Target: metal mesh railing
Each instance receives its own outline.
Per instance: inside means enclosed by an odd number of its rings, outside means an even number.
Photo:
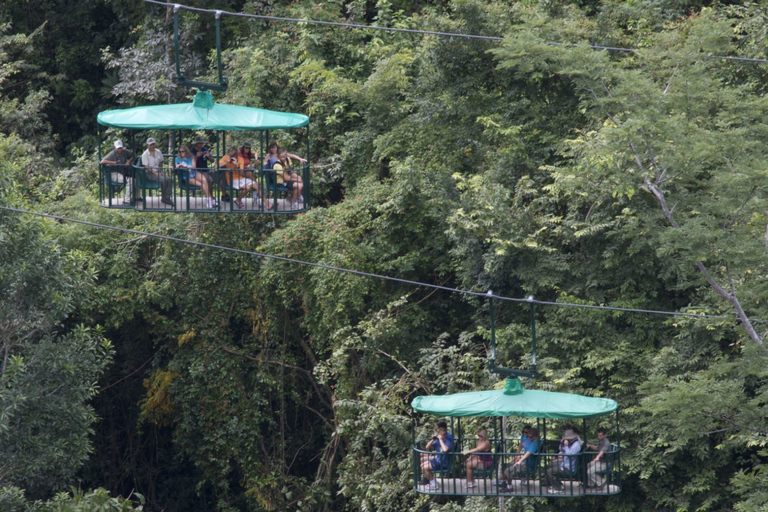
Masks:
[[[453,451],[441,453],[425,449],[428,439],[417,440],[412,449],[414,490],[421,493],[438,495],[521,496],[562,497],[613,495],[621,491],[620,448],[614,444],[611,452],[606,452],[595,462],[598,452],[583,450],[574,455],[565,455],[556,451],[535,453],[521,461],[524,454],[517,452],[517,440],[490,439],[493,451],[485,453],[461,454],[468,448],[475,448],[476,439],[456,439]],[[547,441],[542,443],[543,450],[551,449],[546,446],[557,446],[558,441]]]

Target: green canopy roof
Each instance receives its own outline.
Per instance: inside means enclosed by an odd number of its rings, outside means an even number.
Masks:
[[[290,129],[309,125],[309,117],[301,114],[285,113],[249,107],[221,104],[216,104],[210,91],[198,91],[192,103],[183,104],[148,106],[117,110],[110,110],[99,113],[97,119],[99,124],[110,127],[137,129],[166,129],[219,130]]]
[[[444,396],[421,396],[414,398],[411,405],[415,410],[440,416],[462,417],[473,416],[479,417],[492,416],[514,416],[538,418],[560,418],[565,419],[598,417],[615,411],[618,407],[617,402],[611,399],[588,397],[580,395],[536,390],[524,390],[518,379],[507,379],[504,390],[477,391]]]

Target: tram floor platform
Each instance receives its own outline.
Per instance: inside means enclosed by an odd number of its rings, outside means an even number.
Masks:
[[[595,496],[615,494],[619,492],[618,486],[610,485],[600,491],[590,488],[585,489],[581,482],[564,480],[564,489],[562,493],[550,493],[547,485],[542,488],[540,480],[526,480],[514,479],[510,481],[511,486],[504,485],[498,486],[495,479],[478,479],[474,480],[475,486],[468,489],[466,479],[462,478],[444,478],[438,480],[439,485],[437,489],[430,489],[429,485],[418,485],[419,492],[432,495],[505,496],[534,496],[557,497]]]
[[[122,204],[122,199],[113,199],[111,208],[132,208],[138,211],[169,211],[184,212],[188,211],[201,212],[235,212],[248,213],[252,212],[265,213],[285,213],[293,211],[299,212],[305,209],[304,204],[300,203],[298,209],[291,207],[290,199],[277,199],[277,208],[266,209],[260,199],[254,199],[249,196],[242,198],[243,208],[238,208],[236,204],[225,201],[220,201],[220,207],[212,209],[207,208],[205,198],[201,197],[189,197],[189,204],[186,197],[178,196],[171,198],[175,205],[164,204],[158,196],[147,197],[142,201],[137,201],[134,207]],[[111,207],[106,199],[100,204],[105,207]]]

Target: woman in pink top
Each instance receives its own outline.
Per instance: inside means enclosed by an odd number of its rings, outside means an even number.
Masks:
[[[473,481],[473,469],[487,469],[492,466],[493,456],[491,453],[491,444],[488,438],[486,429],[480,429],[477,433],[478,440],[475,448],[462,451],[462,455],[468,455],[466,462],[467,488],[473,488],[477,485]]]

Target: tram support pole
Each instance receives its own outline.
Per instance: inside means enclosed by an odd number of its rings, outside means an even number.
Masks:
[[[502,415],[501,426],[501,434],[502,444],[501,442],[502,454],[507,453],[506,452],[506,447],[504,441],[504,433],[506,432],[507,422],[507,417]],[[499,508],[499,512],[504,512],[505,506],[505,500],[504,496],[499,496],[498,500]],[[496,477],[498,482],[501,478],[503,463],[497,467],[498,473]],[[496,489],[499,494],[499,487],[497,484]],[[502,461],[504,461],[504,456],[502,455]]]
[[[536,346],[536,334],[535,313],[534,309],[535,305],[533,296],[531,294],[527,299],[529,303],[530,313],[531,332],[532,340],[532,370],[535,374],[537,365]]]

